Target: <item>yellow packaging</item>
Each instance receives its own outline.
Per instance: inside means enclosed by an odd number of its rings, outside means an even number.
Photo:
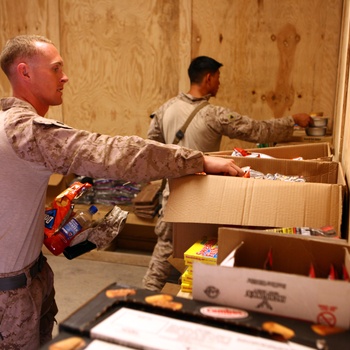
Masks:
[[[218,249],[217,238],[209,238],[209,239],[205,237],[194,244],[187,250],[184,254],[185,265],[191,265],[195,261],[212,265],[216,265],[217,261]]]

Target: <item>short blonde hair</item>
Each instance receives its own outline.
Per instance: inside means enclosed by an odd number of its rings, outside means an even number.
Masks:
[[[43,36],[37,35],[18,35],[8,40],[5,45],[0,55],[0,61],[1,67],[5,74],[9,77],[12,65],[19,58],[30,58],[39,53],[38,49],[35,45],[36,42],[41,42],[48,43],[53,45],[53,42],[47,38]]]

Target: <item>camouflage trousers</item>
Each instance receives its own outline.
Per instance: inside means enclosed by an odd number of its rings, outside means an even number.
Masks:
[[[162,220],[162,214],[158,220],[155,228],[155,232],[157,236],[157,241],[149,264],[148,269],[143,279],[143,288],[154,291],[161,291],[171,271],[171,265],[168,261],[168,258],[172,255],[173,251],[172,234],[173,232],[172,227],[172,223],[169,223]]]
[[[27,286],[13,290],[0,291],[0,349],[7,350],[37,350],[44,344],[52,339],[52,333],[56,315],[58,311],[54,297],[55,293],[53,285],[53,273],[47,262],[45,257],[43,257],[44,261],[40,271],[32,280],[30,272],[30,268],[32,264],[16,274],[24,272],[27,278]],[[0,277],[8,277],[12,274],[2,274]]]

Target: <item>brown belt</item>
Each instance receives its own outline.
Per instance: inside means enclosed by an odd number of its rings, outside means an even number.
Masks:
[[[13,290],[25,287],[27,284],[27,277],[25,273],[24,272],[20,274],[13,276],[0,278],[0,291],[4,291]],[[41,252],[37,260],[33,266],[29,269],[30,275],[32,279],[40,272],[46,259],[43,255]]]

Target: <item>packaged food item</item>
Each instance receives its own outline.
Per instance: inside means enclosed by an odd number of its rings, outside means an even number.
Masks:
[[[73,212],[74,205],[73,201],[81,196],[88,190],[93,186],[89,183],[83,183],[76,181],[72,185],[62,192],[55,198],[50,207],[45,208],[44,235],[45,240],[52,235],[60,229],[71,217],[74,213]]]
[[[270,156],[263,153],[255,152],[251,152],[244,149],[235,147],[231,155],[232,156],[238,157],[257,158],[274,158]]]
[[[296,234],[308,236],[314,236],[333,237],[337,237],[337,234],[333,226],[325,226],[320,228],[302,227],[294,227],[276,228],[266,229],[266,231],[279,233],[292,234]]]
[[[191,246],[184,254],[185,265],[191,265],[195,261],[205,262],[204,263],[216,265],[217,261],[218,249],[217,238],[203,238]]]
[[[199,240],[188,249],[184,254],[185,266],[186,264],[187,268],[181,277],[181,291],[183,292],[192,293],[193,273],[193,262],[197,261],[198,262],[206,264],[215,265],[217,264],[218,246],[216,238],[211,238],[203,237],[203,239]]]
[[[244,172],[244,176],[243,177],[247,178],[262,179],[273,180],[289,182],[306,182],[305,178],[302,176],[290,176],[284,175],[277,173],[273,174],[269,173],[265,174],[259,171],[257,171],[253,169],[252,170],[250,166],[246,166],[241,168]]]
[[[92,217],[98,210],[96,206],[92,205],[88,210],[82,210],[78,212],[68,221],[59,230],[49,237],[45,239],[44,244],[54,255],[58,255],[63,253],[64,249],[68,247],[73,238],[81,232],[91,226],[93,222]]]

